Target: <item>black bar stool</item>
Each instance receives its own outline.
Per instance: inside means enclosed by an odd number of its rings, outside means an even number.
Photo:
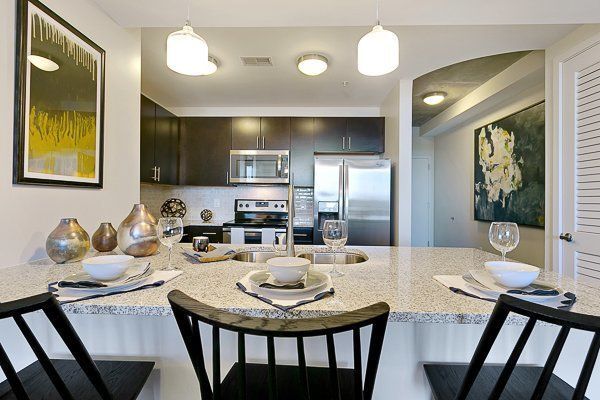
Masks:
[[[42,399],[46,400],[61,399],[73,400],[102,399],[135,399],[140,393],[154,366],[154,362],[114,361],[94,361],[91,357],[55,298],[51,293],[45,293],[0,304],[0,319],[13,318],[38,360],[17,372],[0,342],[0,365],[7,379],[0,383],[0,399]],[[75,360],[50,359],[25,321],[22,315],[39,310],[42,310],[69,349]]]
[[[389,305],[382,302],[354,311],[330,317],[303,319],[279,319],[257,318],[226,312],[196,301],[180,291],[174,290],[169,293],[168,297],[198,379],[203,400],[236,399],[283,399],[287,400],[306,399],[352,399],[371,400],[389,312]],[[238,359],[222,381],[220,374],[220,329],[237,332]],[[329,367],[307,367],[304,348],[304,338],[324,335],[326,339]],[[353,369],[337,367],[334,339],[334,334],[353,331]],[[298,358],[298,366],[276,365],[274,338],[296,338]],[[267,340],[267,364],[246,363],[245,335],[262,336]],[[202,347],[199,322],[212,326],[212,363],[213,369],[212,388],[207,374]],[[372,326],[368,356],[363,387],[362,363],[360,341],[360,327]]]
[[[585,399],[585,395],[600,348],[600,317],[579,314],[563,310],[559,310],[519,299],[506,295],[501,295],[490,318],[469,365],[425,364],[424,368],[435,399],[439,400],[452,399],[542,399],[546,400],[561,399]],[[571,329],[593,332],[594,334],[577,383],[575,389],[552,373],[555,367],[568,335]],[[561,327],[558,335],[544,366],[517,366],[517,362],[538,320]],[[483,365],[504,323],[511,312],[525,316],[529,318],[513,350],[504,366]]]

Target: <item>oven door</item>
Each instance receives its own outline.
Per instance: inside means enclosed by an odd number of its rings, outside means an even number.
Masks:
[[[289,150],[230,150],[230,183],[256,183],[269,184],[280,183],[285,184],[289,183]]]

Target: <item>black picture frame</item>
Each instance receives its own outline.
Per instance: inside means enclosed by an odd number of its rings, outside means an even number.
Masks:
[[[545,225],[545,117],[544,110],[546,101],[542,100],[479,127],[474,130],[474,157],[473,204],[474,220],[482,222],[514,222],[520,225],[543,229]],[[535,196],[528,194],[526,201],[518,200],[524,204],[529,204],[527,217],[504,211],[498,212],[498,205],[494,206],[494,214],[492,218],[483,216],[482,210],[478,208],[478,198],[477,187],[481,173],[479,165],[479,134],[484,128],[487,136],[487,127],[495,125],[503,127],[512,126],[519,123],[523,124],[522,120],[518,122],[513,120],[535,109],[541,105],[541,111],[537,109],[538,119],[532,118],[522,131],[515,132],[515,152],[518,152],[517,136],[523,136],[528,135],[526,148],[530,155],[534,155],[534,161],[528,160],[535,165],[522,165],[522,171],[523,189],[526,185],[528,189],[535,188]],[[537,208],[542,220],[534,220],[531,216],[535,213],[532,208]],[[517,154],[518,158],[522,154]],[[526,139],[522,137],[521,141]]]
[[[13,184],[98,188],[103,188],[104,140],[105,92],[105,65],[106,51],[38,0],[16,0],[15,73],[14,110],[13,172]],[[27,176],[25,169],[25,158],[27,149],[25,149],[26,136],[29,132],[26,115],[29,111],[26,102],[31,89],[28,85],[27,78],[28,70],[31,66],[28,60],[29,20],[29,8],[32,4],[51,18],[63,28],[97,52],[96,96],[97,106],[96,124],[97,145],[95,149],[95,156],[97,160],[97,166],[94,170],[96,174],[92,181],[83,179],[78,181],[76,177],[69,179],[52,178],[51,173],[48,178]]]

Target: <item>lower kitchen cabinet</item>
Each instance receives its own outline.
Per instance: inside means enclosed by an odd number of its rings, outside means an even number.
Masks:
[[[231,147],[231,118],[223,117],[186,117],[180,119],[180,142],[179,151],[180,155],[179,184],[184,185],[211,186],[229,186],[229,159]]]
[[[193,237],[198,236],[205,236],[209,238],[210,243],[223,243],[223,231],[221,226],[213,226],[192,225],[184,227],[184,235],[182,239],[182,243],[192,243]]]

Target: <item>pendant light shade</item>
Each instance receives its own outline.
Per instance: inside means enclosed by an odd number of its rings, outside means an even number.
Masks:
[[[384,29],[380,24],[373,27],[372,31],[364,35],[360,40],[358,44],[358,69],[361,74],[369,76],[381,76],[393,71],[399,66],[399,43],[398,38],[395,33]]]
[[[182,30],[171,33],[167,39],[167,66],[172,70],[180,74],[196,76],[205,74],[208,62],[208,47],[206,42],[199,35],[195,34],[192,27],[187,22]]]

